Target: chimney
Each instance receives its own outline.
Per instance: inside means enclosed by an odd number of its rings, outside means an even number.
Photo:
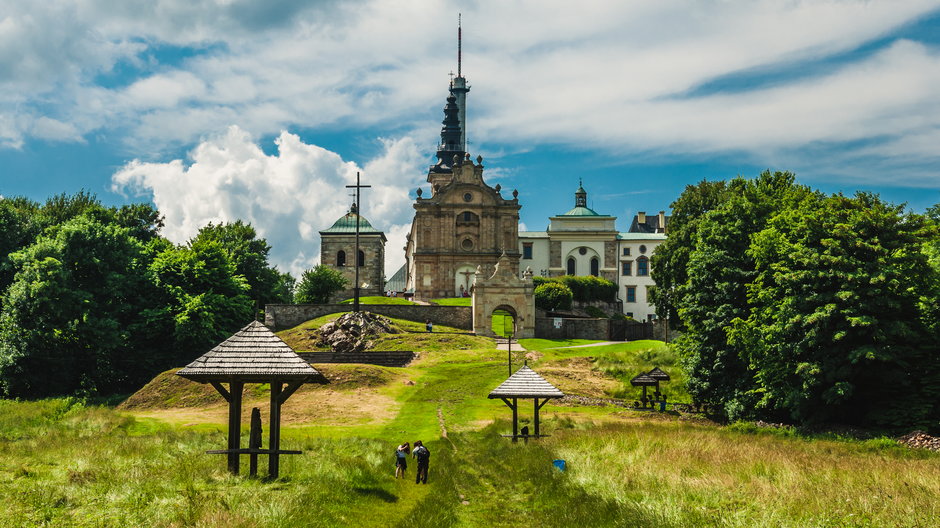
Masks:
[[[665,212],[661,210],[658,214],[658,227],[657,231],[661,233],[665,233]]]
[[[645,224],[646,222],[646,216],[645,212],[638,212],[637,215],[637,222],[640,224]]]

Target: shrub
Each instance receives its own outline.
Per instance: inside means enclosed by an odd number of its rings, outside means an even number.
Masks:
[[[559,309],[570,309],[572,300],[572,292],[566,285],[555,282],[548,282],[536,287],[534,293],[536,307],[551,311]]]
[[[295,294],[295,302],[319,304],[327,303],[332,295],[344,289],[348,283],[347,279],[337,270],[321,264],[303,273]]]
[[[585,311],[590,317],[599,318],[608,318],[608,315],[602,310],[596,307],[592,306],[586,306]]]
[[[615,301],[617,290],[617,286],[612,282],[602,278],[593,276],[573,276],[568,275],[557,278],[557,281],[567,286],[572,292],[574,300],[581,302],[589,302],[596,301],[611,302]]]

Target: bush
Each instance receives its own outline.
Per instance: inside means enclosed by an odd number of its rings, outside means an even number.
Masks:
[[[295,294],[295,302],[299,304],[307,303],[318,304],[327,303],[332,295],[344,289],[348,283],[347,279],[337,270],[321,264],[303,273]]]
[[[617,285],[610,281],[599,277],[591,276],[576,276],[567,275],[559,277],[553,278],[538,276],[533,277],[533,284],[536,289],[545,284],[554,283],[563,284],[572,292],[573,300],[580,302],[591,302],[595,301],[612,302],[616,301],[617,289]]]
[[[590,317],[599,318],[608,318],[608,315],[602,310],[596,307],[592,306],[586,306],[585,311]]]
[[[550,311],[561,309],[570,309],[572,300],[572,292],[566,285],[555,282],[547,282],[535,288],[534,294],[535,298],[535,303],[537,307]]]

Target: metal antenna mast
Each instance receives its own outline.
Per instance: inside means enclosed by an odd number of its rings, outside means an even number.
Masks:
[[[359,274],[360,262],[359,258],[360,254],[360,213],[361,209],[360,194],[360,189],[365,188],[370,188],[370,185],[360,185],[360,174],[357,170],[356,185],[346,185],[346,188],[356,188],[356,225],[355,264],[354,304],[353,311],[357,313],[360,311],[360,285]]]
[[[462,15],[460,12],[458,15],[458,72],[457,76],[461,78],[462,47],[462,26],[461,21]]]

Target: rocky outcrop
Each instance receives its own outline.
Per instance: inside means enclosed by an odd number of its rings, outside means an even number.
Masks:
[[[341,354],[359,353],[371,347],[373,338],[386,333],[397,333],[397,329],[395,329],[387,318],[368,312],[353,312],[344,315],[334,321],[321,326],[319,330],[320,335],[319,346],[328,346],[334,353]]]

